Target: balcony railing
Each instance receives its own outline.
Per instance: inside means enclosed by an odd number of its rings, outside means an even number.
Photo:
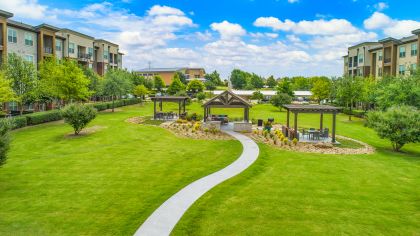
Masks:
[[[391,62],[391,58],[385,58],[384,61],[384,63],[390,63]]]
[[[92,55],[88,53],[83,53],[79,52],[78,54],[78,58],[80,59],[84,59],[89,60],[92,58]]]
[[[44,47],[44,53],[48,54],[52,54],[53,52],[52,48],[50,47]]]

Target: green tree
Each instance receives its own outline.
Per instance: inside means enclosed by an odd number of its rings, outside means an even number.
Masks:
[[[62,111],[62,115],[64,119],[65,123],[69,124],[73,127],[75,136],[76,135],[78,135],[83,128],[91,121],[96,117],[97,111],[97,110],[90,106],[86,105],[78,104],[74,104],[74,103],[66,106]]]
[[[271,74],[271,76],[267,78],[266,83],[266,85],[270,88],[274,88],[277,84],[277,82],[273,76]]]
[[[290,82],[292,83],[292,89],[295,90],[310,90],[312,86],[311,85],[311,80],[313,79],[306,78],[302,76],[298,76],[296,77],[292,77]],[[319,77],[314,77],[314,78],[318,78]]]
[[[203,92],[199,92],[196,96],[196,98],[200,101],[204,100],[206,98],[206,94]]]
[[[264,84],[264,79],[256,74],[253,73],[250,78],[250,84],[251,84],[253,88],[258,89],[259,89],[263,88]]]
[[[204,88],[205,88],[204,84],[200,81],[196,79],[192,80],[188,83],[186,90],[191,93],[195,94],[199,92],[203,92]]]
[[[66,102],[75,101],[83,101],[87,100],[93,94],[89,90],[89,86],[91,82],[85,75],[82,69],[78,65],[75,61],[68,59],[57,61],[54,57],[48,60],[44,60],[40,65],[39,73],[41,88],[52,97],[62,100]]]
[[[420,141],[420,113],[416,107],[401,105],[403,106],[396,106],[389,108],[385,111],[373,111],[368,113],[367,120],[367,124],[374,129],[381,138],[387,139],[391,141],[393,149],[398,152],[405,144],[410,143],[416,143]]]
[[[134,89],[133,94],[140,98],[144,99],[145,97],[148,93],[149,92],[147,88],[142,84],[141,85],[137,85]]]
[[[212,74],[207,74],[204,76],[206,80],[207,81],[205,82],[210,81],[216,86],[223,86],[224,84],[220,78],[220,75],[216,70],[211,73]]]
[[[363,93],[363,84],[362,82],[363,78],[346,76],[346,77],[341,78],[338,82],[337,93],[336,95],[339,102],[349,108],[349,121],[351,121],[352,114],[352,110],[354,103],[360,101],[361,98]]]
[[[319,103],[323,100],[328,98],[330,97],[331,87],[331,83],[329,79],[317,79],[314,83],[312,88],[311,90],[312,94],[312,98],[318,102]]]
[[[278,84],[276,90],[277,90],[277,94],[286,94],[293,98],[294,96],[294,92],[292,88],[292,84],[290,82],[288,78],[283,78]]]
[[[174,77],[173,79],[177,78],[185,85],[188,83],[187,78],[185,74],[179,71],[177,71],[176,73],[175,71]]]
[[[33,63],[24,60],[19,56],[13,53],[9,55],[5,68],[5,73],[6,79],[11,80],[11,88],[13,89],[15,96],[15,100],[18,104],[19,109],[21,116],[23,113],[23,105],[35,101],[37,95],[36,91],[37,79],[36,71]]]
[[[278,107],[282,112],[282,109],[283,105],[290,104],[292,101],[292,97],[289,95],[285,93],[280,93],[276,95],[271,97],[270,102],[273,106]]]
[[[264,98],[263,94],[259,91],[255,91],[255,93],[254,91],[251,97],[251,99],[256,100],[258,100],[258,102],[264,99]]]
[[[103,78],[96,73],[95,71],[90,68],[85,67],[81,67],[83,71],[87,79],[88,77],[89,83],[88,88],[95,100],[100,96],[100,89],[101,89],[100,85],[102,82]]]
[[[416,73],[414,75],[406,77],[385,77],[378,83],[377,88],[375,94],[377,104],[380,109],[384,110],[389,107],[396,105],[405,105],[414,106],[420,109],[420,75]]]
[[[123,76],[126,75],[120,71],[122,70],[109,70],[106,74],[102,85],[102,89],[101,90],[103,95],[108,96],[110,96],[112,101],[112,112],[114,112],[115,104],[115,100],[118,96],[122,96],[127,94],[130,90],[131,86],[130,85],[130,80]]]
[[[212,91],[216,89],[217,88],[215,84],[211,81],[205,81],[204,86],[205,84],[206,89]]]
[[[9,151],[10,145],[10,139],[9,132],[12,127],[12,125],[8,119],[0,119],[0,166],[4,164],[6,162],[7,156],[7,152]]]
[[[11,87],[11,81],[6,79],[4,75],[4,73],[0,72],[0,103],[13,101],[15,98],[15,94],[12,88]],[[1,105],[0,108],[1,110]]]
[[[185,91],[185,85],[181,82],[179,78],[174,78],[174,79],[168,88],[167,91],[170,95],[174,95],[183,91]]]
[[[162,90],[165,86],[165,84],[162,78],[158,75],[157,75],[153,77],[154,81],[154,87],[157,91],[161,92]]]
[[[243,89],[247,85],[247,81],[246,74],[242,71],[238,69],[234,69],[231,73],[230,80],[232,84],[233,88],[238,89]]]

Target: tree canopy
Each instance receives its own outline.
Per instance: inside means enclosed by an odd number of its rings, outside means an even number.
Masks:
[[[167,90],[168,94],[173,95],[174,95],[182,91],[185,91],[185,85],[181,82],[179,78],[174,78],[174,79],[170,85]]]

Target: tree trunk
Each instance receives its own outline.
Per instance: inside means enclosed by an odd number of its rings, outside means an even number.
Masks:
[[[349,108],[350,112],[349,117],[349,121],[352,121],[352,109],[353,101],[351,101],[350,104],[350,110]]]

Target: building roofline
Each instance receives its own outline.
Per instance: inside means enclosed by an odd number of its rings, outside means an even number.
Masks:
[[[378,42],[363,42],[358,44],[348,47],[350,48],[347,49],[353,49],[351,48],[359,47],[363,45],[376,44],[378,44]]]
[[[96,39],[93,41],[98,42],[102,42],[113,45],[113,46],[118,47],[119,47],[119,45],[103,39]]]
[[[396,39],[392,37],[389,37],[382,39],[377,42],[383,43],[392,42],[398,43],[396,44],[400,43],[400,40]]]
[[[56,32],[60,31],[60,28],[44,23],[42,24],[41,24],[37,26],[35,26],[35,29],[39,30],[38,31],[43,28],[47,29],[48,30],[52,30],[50,31]]]
[[[7,24],[14,27],[30,31],[35,32],[37,32],[37,30],[32,26],[24,23],[9,19],[7,19]]]
[[[0,9],[0,17],[9,18],[13,17],[15,15],[13,13],[6,11]]]
[[[417,30],[413,30],[412,33],[412,34],[417,35],[419,35],[420,33],[420,29],[415,29]]]
[[[64,28],[59,31],[60,32],[67,32],[77,35],[81,37],[83,37],[93,40],[95,40],[95,38],[91,36],[75,31],[67,28]]]

